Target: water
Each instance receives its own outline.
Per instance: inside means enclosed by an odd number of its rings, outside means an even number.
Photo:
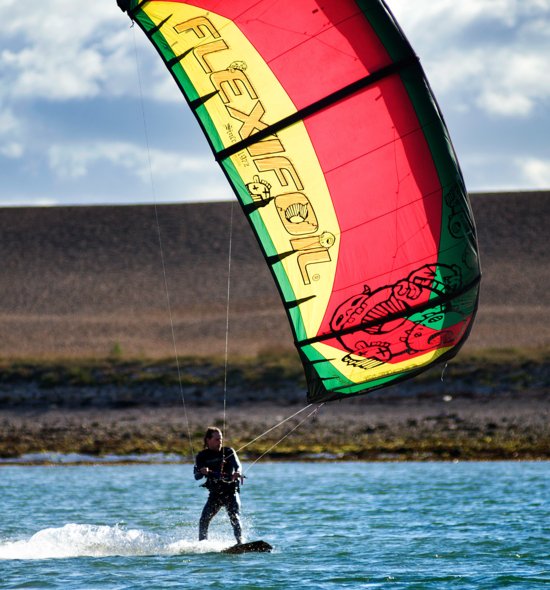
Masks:
[[[211,539],[205,543],[196,542],[197,521],[207,493],[192,480],[190,465],[94,465],[51,467],[4,466],[0,468],[0,588],[166,589],[170,588],[305,589],[377,588],[460,589],[542,588],[550,585],[550,550],[549,463],[381,463],[258,463],[249,472],[242,494],[245,532],[249,540],[264,539],[276,547],[272,554],[225,555],[218,552],[233,543],[228,517],[219,514],[211,525]]]

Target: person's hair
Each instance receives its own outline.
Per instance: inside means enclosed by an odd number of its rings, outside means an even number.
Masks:
[[[207,448],[207,440],[211,438],[212,438],[213,434],[217,432],[218,433],[222,436],[223,436],[222,431],[217,427],[211,426],[207,428],[204,438],[204,447]]]

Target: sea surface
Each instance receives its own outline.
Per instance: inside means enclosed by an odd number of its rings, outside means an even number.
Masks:
[[[445,463],[258,463],[249,468],[242,492],[245,532],[248,540],[263,539],[275,546],[271,554],[226,555],[219,552],[234,543],[226,514],[220,514],[213,520],[209,542],[197,542],[197,521],[207,492],[193,480],[191,465],[153,463],[144,465],[0,466],[0,588],[127,589],[318,589],[367,588],[412,589],[533,589],[550,587],[550,463],[540,462]]]

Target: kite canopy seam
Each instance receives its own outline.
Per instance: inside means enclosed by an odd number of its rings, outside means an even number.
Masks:
[[[312,104],[299,110],[262,130],[256,132],[245,139],[215,154],[216,160],[221,161],[287,127],[317,113],[330,106],[378,82],[405,69],[419,64],[419,59],[416,56],[400,60],[389,65],[360,79]]]

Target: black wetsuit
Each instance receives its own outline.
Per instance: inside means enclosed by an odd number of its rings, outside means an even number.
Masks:
[[[223,506],[227,510],[237,543],[242,543],[242,531],[240,514],[239,480],[231,481],[233,473],[241,471],[241,464],[233,448],[225,447],[219,451],[204,449],[197,454],[194,469],[194,478],[198,480],[205,476],[200,473],[200,469],[205,467],[209,468],[210,472],[204,485],[210,493],[201,515],[199,525],[199,540],[207,539],[210,522]]]

